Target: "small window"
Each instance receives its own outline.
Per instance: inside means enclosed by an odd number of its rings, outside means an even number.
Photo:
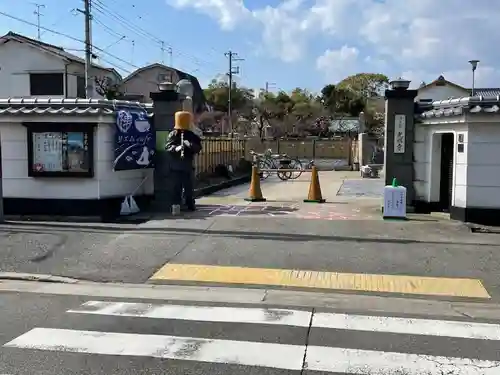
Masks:
[[[158,83],[167,82],[172,82],[172,74],[170,73],[167,73],[163,74],[159,74],[158,77]]]
[[[85,77],[83,76],[77,76],[77,98],[86,98],[86,91],[85,84],[86,86]]]
[[[53,123],[49,124],[31,123],[26,125],[28,128],[28,158],[29,168],[28,175],[32,177],[61,177],[65,176],[84,177],[93,177],[93,124],[63,124]]]
[[[30,95],[33,96],[60,95],[64,95],[64,73],[30,73]]]

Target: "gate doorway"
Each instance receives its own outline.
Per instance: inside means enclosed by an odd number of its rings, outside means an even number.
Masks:
[[[443,133],[441,136],[440,180],[439,203],[440,211],[449,212],[452,204],[453,182],[454,147],[454,133]]]

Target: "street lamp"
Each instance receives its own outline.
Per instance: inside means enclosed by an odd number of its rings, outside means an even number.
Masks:
[[[469,63],[471,64],[472,68],[472,85],[471,96],[474,96],[475,86],[475,72],[477,68],[477,66],[480,61],[478,60],[470,60]]]

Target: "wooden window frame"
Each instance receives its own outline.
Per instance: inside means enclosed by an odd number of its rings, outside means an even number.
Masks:
[[[78,123],[62,122],[60,123],[55,122],[51,123],[22,123],[27,129],[28,167],[28,177],[50,177],[87,178],[94,178],[94,139],[95,129],[97,129],[97,123]],[[33,135],[36,133],[42,133],[44,132],[80,132],[88,134],[88,147],[89,167],[88,171],[82,172],[47,171],[35,171],[33,168],[33,159],[34,155],[33,144]]]

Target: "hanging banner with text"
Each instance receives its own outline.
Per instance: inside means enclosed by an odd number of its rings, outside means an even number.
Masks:
[[[114,154],[115,158],[113,168],[114,171],[127,170],[132,170],[150,168],[154,168],[155,146],[155,133],[150,119],[145,111],[135,111],[127,109],[123,109],[116,112],[115,131],[115,146]]]

